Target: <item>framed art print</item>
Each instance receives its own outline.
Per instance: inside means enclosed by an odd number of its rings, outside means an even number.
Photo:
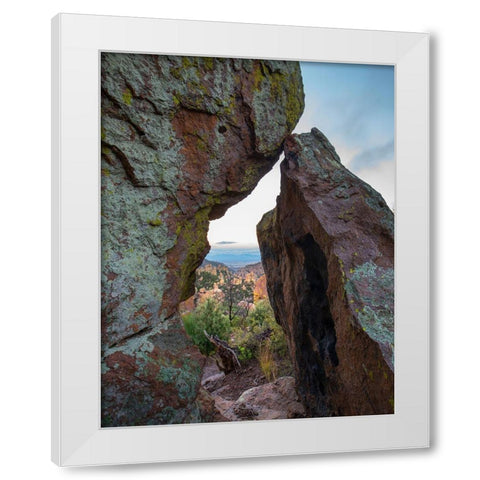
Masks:
[[[113,464],[424,447],[429,445],[428,250],[428,38],[425,34],[61,14],[53,19],[53,350],[52,459],[59,465]]]

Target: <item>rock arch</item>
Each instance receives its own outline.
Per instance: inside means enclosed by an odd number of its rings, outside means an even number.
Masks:
[[[247,196],[278,159],[285,138],[292,131],[304,108],[304,94],[299,64],[295,62],[104,53],[101,60],[102,140],[101,183],[102,275],[102,426],[139,425],[206,421],[198,395],[203,358],[183,332],[177,306],[193,293],[195,271],[209,250],[207,239],[208,222],[223,215],[227,209]]]

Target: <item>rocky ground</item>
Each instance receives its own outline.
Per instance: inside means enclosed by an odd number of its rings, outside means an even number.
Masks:
[[[298,398],[295,388],[295,381],[293,377],[287,376],[281,377],[269,383],[263,374],[257,362],[252,361],[237,370],[226,375],[220,371],[214,359],[210,357],[206,362],[201,383],[204,389],[210,393],[214,400],[216,409],[220,415],[229,421],[250,420],[263,420],[297,418],[305,417],[305,411]]]

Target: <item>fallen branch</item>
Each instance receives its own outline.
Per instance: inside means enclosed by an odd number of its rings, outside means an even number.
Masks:
[[[220,368],[226,373],[229,373],[234,370],[238,367],[242,367],[235,352],[233,348],[228,345],[228,343],[222,340],[218,337],[214,335],[209,335],[204,329],[204,334],[211,343],[216,346],[218,355],[220,356],[221,362]]]

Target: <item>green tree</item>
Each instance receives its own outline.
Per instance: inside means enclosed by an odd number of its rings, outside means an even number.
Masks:
[[[213,273],[205,270],[197,273],[196,285],[198,291],[203,288],[208,291],[213,289],[215,283],[219,283],[219,277]]]
[[[263,327],[267,328],[272,325],[273,322],[275,322],[273,310],[268,300],[261,300],[256,303],[254,311],[251,314],[249,323],[253,326],[263,328]]]
[[[254,283],[246,280],[240,277],[236,277],[233,272],[229,271],[224,274],[224,283],[219,286],[225,296],[223,301],[230,323],[234,320],[237,315],[244,319],[248,316],[249,311],[249,307],[253,302]]]

